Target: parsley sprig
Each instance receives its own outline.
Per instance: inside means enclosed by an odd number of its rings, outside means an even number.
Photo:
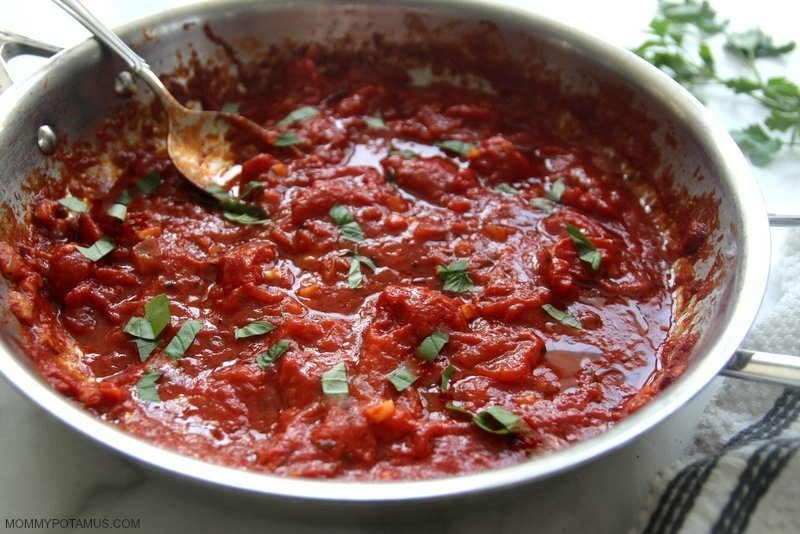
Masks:
[[[730,89],[737,94],[746,95],[763,106],[768,113],[767,119],[731,133],[743,151],[747,154],[754,165],[763,166],[777,153],[784,149],[800,146],[800,87],[785,77],[764,78],[758,69],[757,59],[782,56],[795,49],[795,43],[775,44],[772,38],[756,28],[742,33],[729,32],[727,20],[720,20],[708,1],[686,0],[682,2],[661,1],[655,18],[651,21],[648,32],[652,37],[632,51],[665,72],[693,92],[706,85],[720,85]],[[719,74],[709,41],[716,36],[725,38],[725,49],[747,69],[748,75],[727,77]]]

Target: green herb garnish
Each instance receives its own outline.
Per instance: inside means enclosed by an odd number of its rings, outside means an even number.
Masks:
[[[389,375],[388,380],[390,381],[399,393],[413,384],[418,378],[418,377],[408,365],[402,364]]]
[[[381,130],[385,130],[386,126],[384,121],[379,111],[375,116],[366,116],[362,118],[368,126],[374,129]]]
[[[444,393],[449,389],[450,382],[455,372],[454,366],[450,363],[443,371],[441,376],[440,389],[441,392]]]
[[[336,202],[330,209],[329,214],[338,227],[343,238],[355,243],[359,243],[365,241],[361,227],[355,220],[349,209]]]
[[[123,330],[125,332],[137,338],[148,340],[154,340],[156,337],[153,331],[152,327],[147,319],[140,317],[131,317]]]
[[[159,294],[149,300],[144,307],[146,319],[152,328],[153,338],[157,337],[170,322],[171,318],[168,297],[164,294]]]
[[[154,169],[145,174],[136,184],[137,189],[143,194],[147,195],[155,191],[162,184],[162,179],[159,172]]]
[[[141,362],[145,362],[149,357],[152,352],[162,343],[162,340],[141,338],[137,338],[133,340],[133,341],[136,346]]]
[[[372,260],[364,256],[358,254],[357,251],[345,251],[345,255],[351,255],[351,262],[347,278],[349,288],[354,289],[361,288],[363,279],[360,266],[362,264],[366,266],[374,272],[377,268]]]
[[[562,179],[560,179],[555,182],[549,188],[545,189],[544,194],[546,199],[556,203],[560,202],[563,194],[566,188],[564,183]]]
[[[255,357],[255,362],[262,370],[266,370],[270,366],[274,364],[281,356],[287,352],[290,346],[288,340],[281,340],[277,342],[267,350],[262,352]]]
[[[197,333],[202,328],[202,322],[194,320],[188,320],[181,326],[176,334],[165,348],[164,352],[176,361],[182,358],[195,338]]]
[[[116,243],[111,238],[104,236],[89,247],[76,246],[76,249],[87,258],[94,262],[98,261],[116,249]]]
[[[116,203],[109,207],[106,213],[110,216],[118,219],[123,222],[126,220],[127,212],[127,205],[120,203]]]
[[[309,106],[304,106],[290,113],[276,124],[280,127],[284,128],[296,122],[299,122],[315,116],[319,114],[319,112],[316,108]]]
[[[147,371],[137,383],[136,387],[139,398],[144,401],[153,402],[161,402],[161,399],[158,394],[156,383],[161,377],[162,373],[153,369]]]
[[[474,145],[466,143],[461,141],[455,140],[446,140],[444,141],[440,141],[433,143],[438,147],[444,150],[454,152],[459,154],[465,157],[470,149],[474,148]]]
[[[427,362],[433,362],[449,339],[449,334],[443,331],[437,330],[423,340],[421,344],[416,348],[415,354],[421,359]]]
[[[245,198],[254,192],[265,188],[265,184],[260,182],[250,181],[245,184],[240,193],[239,198],[241,199]]]
[[[556,206],[554,202],[545,198],[538,197],[531,200],[531,204],[536,208],[549,213],[553,212]]]
[[[763,58],[780,57],[795,49],[795,42],[775,45],[772,38],[756,28],[740,34],[727,31],[728,21],[718,19],[717,14],[707,1],[699,2],[688,0],[684,2],[659,2],[657,15],[652,19],[648,31],[650,38],[632,51],[666,73],[693,92],[710,85],[723,86],[762,105],[769,114],[763,122],[755,123],[731,133],[753,164],[760,166],[765,164],[782,149],[800,146],[800,87],[785,77],[766,78],[758,69],[757,60]],[[725,48],[740,61],[749,74],[726,76],[719,73],[709,42],[712,38],[721,34],[725,40]]]
[[[468,410],[451,403],[447,403],[446,407],[454,411],[470,416],[474,424],[483,430],[490,433],[501,435],[505,435],[524,432],[528,427],[522,418],[499,406],[492,406],[484,410],[478,414],[474,414]]]
[[[267,321],[257,320],[253,321],[241,328],[234,327],[234,335],[235,339],[238,339],[256,336],[266,334],[274,330],[276,327]]]
[[[273,142],[273,146],[280,147],[287,147],[292,146],[298,143],[299,139],[295,133],[291,132],[283,132],[277,136],[276,140]]]
[[[586,237],[580,229],[568,223],[565,223],[567,231],[575,246],[579,258],[590,265],[595,272],[600,269],[602,257],[600,252],[596,248],[594,244]]]
[[[443,290],[461,293],[466,292],[473,288],[473,284],[472,279],[467,271],[468,265],[465,260],[457,260],[446,266],[440,265],[438,275],[443,284]]]
[[[400,156],[406,159],[415,159],[417,156],[417,154],[411,151],[407,150],[399,150],[392,148],[387,151],[387,156],[393,156],[395,155]]]
[[[223,217],[233,222],[244,225],[256,225],[263,224],[269,221],[269,219],[263,218],[264,219],[257,218],[251,215],[244,213],[238,214],[225,211],[223,214]]]
[[[511,186],[505,183],[501,183],[494,188],[494,191],[502,194],[509,195],[514,195],[519,193],[519,191]]]
[[[333,396],[345,396],[349,395],[349,391],[347,379],[346,367],[344,362],[340,362],[322,375],[322,387],[324,395]]]
[[[76,197],[69,196],[58,200],[58,203],[71,211],[79,213],[83,213],[87,211],[89,207],[87,203]]]
[[[228,114],[237,114],[239,110],[240,106],[238,103],[227,102],[222,105],[220,111]]]
[[[131,193],[127,190],[123,190],[118,197],[116,201],[116,203],[121,204],[127,206],[131,201],[133,197],[132,197]]]
[[[578,319],[569,313],[565,311],[560,310],[549,304],[541,305],[543,310],[554,319],[561,323],[572,327],[581,330],[582,326]]]

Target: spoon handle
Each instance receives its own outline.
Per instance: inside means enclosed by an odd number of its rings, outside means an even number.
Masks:
[[[174,103],[174,99],[160,80],[151,69],[145,60],[137,54],[114,33],[101,22],[84,6],[77,0],[51,0],[57,5],[63,9],[75,19],[83,25],[99,40],[126,62],[131,71],[145,81],[156,94],[164,105],[168,106]]]

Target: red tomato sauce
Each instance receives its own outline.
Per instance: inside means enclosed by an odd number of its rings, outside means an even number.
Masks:
[[[657,222],[659,217],[631,186],[631,176],[647,170],[626,168],[612,152],[569,141],[569,114],[551,108],[547,121],[525,95],[501,95],[439,83],[416,87],[402,70],[388,74],[366,65],[321,70],[310,56],[278,66],[281,83],[241,96],[239,112],[264,125],[272,146],[242,145],[243,170],[229,193],[235,197],[251,182],[260,183],[242,201],[265,210],[269,220],[247,225],[225,218],[224,209],[177,174],[159,141],[164,125],[155,117],[146,136],[113,155],[121,176],[107,188],[93,175],[74,176],[55,193],[37,195],[29,226],[0,248],[0,268],[13,285],[8,304],[27,329],[24,343],[47,381],[107,422],[153,442],[216,463],[292,476],[376,480],[431,478],[508,466],[599,434],[649,399],[671,321],[671,245]],[[171,320],[158,337],[162,341],[143,362],[132,335],[123,331],[132,317],[144,317],[144,304],[161,293],[168,297]],[[188,320],[198,320],[200,329],[180,358],[168,356],[166,346]],[[351,242],[329,212],[337,204],[346,209],[363,235],[363,242]],[[325,395],[322,376],[343,362],[348,395]],[[417,355],[419,346],[435,332],[448,338],[431,362]],[[79,251],[106,236],[116,249],[95,262]],[[254,321],[267,321],[276,328],[266,333],[237,339],[235,331]],[[446,290],[442,268],[465,261],[456,290]],[[131,193],[124,222],[106,213],[124,190]],[[58,202],[69,189],[89,205],[85,213],[74,212]],[[289,348],[270,365],[258,365],[258,357],[282,340]],[[161,400],[146,400],[137,386],[148,371],[159,376],[150,390]],[[135,183],[155,169],[162,181],[152,192],[140,192]],[[402,391],[389,379],[401,367],[416,380]],[[280,120],[307,105],[317,113],[287,125]],[[570,224],[592,245],[583,247],[568,234]],[[446,388],[441,387],[445,371],[453,373]],[[297,141],[279,147],[290,132]],[[565,128],[553,129],[563,113]]]

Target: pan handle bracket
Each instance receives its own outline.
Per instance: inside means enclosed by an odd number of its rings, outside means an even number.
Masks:
[[[0,28],[0,94],[13,85],[13,81],[8,73],[7,62],[13,58],[20,56],[29,55],[48,58],[59,52],[61,48],[14,33]]]

